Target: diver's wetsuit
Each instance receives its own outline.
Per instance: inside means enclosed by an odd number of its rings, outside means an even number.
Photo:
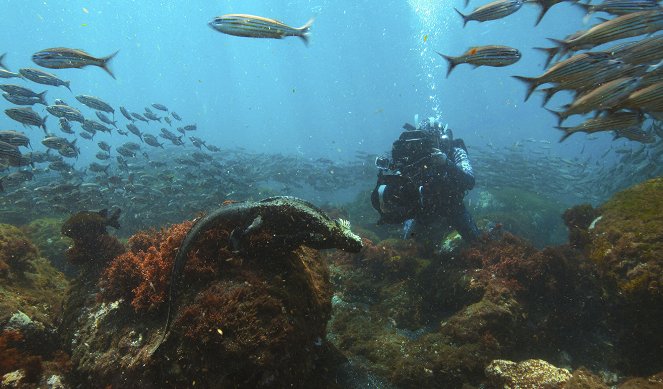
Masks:
[[[421,210],[414,219],[406,221],[404,225],[404,238],[413,238],[423,243],[437,247],[449,225],[457,230],[465,240],[472,241],[478,238],[479,231],[470,214],[465,207],[463,200],[466,191],[471,189],[476,185],[472,167],[465,149],[461,147],[462,141],[456,140],[449,157],[446,162],[432,163],[423,170],[421,180]]]

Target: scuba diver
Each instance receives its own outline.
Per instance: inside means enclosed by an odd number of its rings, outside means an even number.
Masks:
[[[380,214],[379,224],[404,224],[404,239],[412,238],[423,244],[425,248],[439,250],[441,241],[449,226],[456,229],[465,241],[472,242],[478,238],[479,230],[463,202],[464,195],[475,186],[475,179],[463,139],[453,139],[452,130],[432,118],[422,122],[417,128],[407,123],[403,126],[405,130],[393,144],[391,159],[379,156],[376,160],[376,165],[379,169],[377,184],[371,196],[373,206]]]

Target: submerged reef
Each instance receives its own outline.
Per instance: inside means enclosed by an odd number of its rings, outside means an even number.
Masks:
[[[66,344],[70,347],[74,368],[71,381],[86,387],[101,382],[105,385],[153,387],[279,387],[286,386],[305,387],[320,359],[327,349],[324,339],[331,312],[331,285],[327,268],[317,250],[299,246],[296,242],[334,247],[335,240],[319,240],[326,235],[322,229],[315,235],[309,233],[313,220],[300,216],[304,208],[311,210],[308,215],[328,223],[333,235],[336,228],[349,234],[348,224],[333,221],[299,200],[279,198],[227,207],[195,223],[185,222],[160,230],[140,232],[128,239],[129,250],[108,261],[97,275],[94,285],[89,284],[70,295],[65,314],[70,320],[62,329]],[[171,271],[179,254],[186,256],[179,283],[172,285]],[[237,250],[236,239],[249,244],[250,250]],[[164,333],[166,318],[173,317],[169,331]],[[216,217],[228,211],[232,217]],[[90,291],[95,291],[96,297],[90,298]],[[237,231],[243,231],[244,236],[237,236]]]
[[[61,235],[61,227],[64,220],[57,218],[41,218],[32,221],[21,227],[23,231],[38,248],[41,255],[49,260],[55,268],[69,276],[75,276],[75,267],[67,261],[65,254],[67,248],[72,244],[72,240],[66,237]]]
[[[55,269],[47,259],[43,258],[35,245],[19,228],[6,224],[0,224],[0,264],[2,268],[0,275],[0,387],[14,387],[27,388],[46,387],[48,381],[52,376],[59,380],[69,370],[68,357],[61,349],[56,329],[56,322],[68,283],[63,274]]]
[[[663,177],[650,180],[618,193],[597,209],[599,215],[588,231],[590,242],[587,247],[590,258],[597,266],[613,305],[610,319],[617,330],[619,347],[627,356],[624,367],[635,374],[644,375],[656,373],[663,364],[663,333],[661,325],[663,316]]]

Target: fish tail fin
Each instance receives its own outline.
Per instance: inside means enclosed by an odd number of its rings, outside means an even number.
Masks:
[[[101,66],[113,79],[117,79],[116,78],[111,70],[109,66],[111,60],[118,54],[119,50],[114,53],[106,57],[102,58],[101,62]]]
[[[550,64],[554,57],[559,53],[561,49],[558,47],[543,48],[541,47],[535,47],[534,49],[545,53],[547,57],[546,56],[546,61],[544,67],[547,68]]]
[[[469,0],[464,0],[464,7],[467,7],[469,4]]]
[[[43,118],[41,123],[40,126],[44,131],[47,136],[48,134],[46,126],[46,121],[48,117],[48,115],[45,115]]]
[[[564,132],[564,133],[558,142],[560,143],[564,141],[575,132],[568,130],[571,128],[567,127],[557,126],[555,128],[560,130]]]
[[[556,116],[558,120],[558,126],[561,126],[561,123],[564,121],[565,117],[563,112],[556,111],[546,108],[545,109]]]
[[[553,87],[549,87],[551,88],[546,88],[541,90],[544,94],[543,102],[542,103],[542,107],[544,107],[549,101],[552,97],[552,96],[558,92],[558,89],[557,89]]]
[[[535,26],[539,26],[538,25],[542,20],[543,18],[550,8],[550,6],[544,5],[542,5],[542,8],[535,22]]]
[[[160,143],[159,146],[160,147],[163,149],[164,149],[163,144],[164,143]]]
[[[109,164],[103,169],[105,170],[103,170],[106,175],[109,175],[108,170],[110,168],[110,164]]]
[[[454,8],[455,11],[462,17],[463,21],[463,26],[464,28],[469,20],[468,16],[460,12],[458,9]]]
[[[448,56],[443,54],[439,52],[435,52],[442,57],[447,61],[449,65],[448,70],[446,75],[447,79],[451,71],[460,63],[457,61],[457,57]]]
[[[527,101],[533,92],[538,86],[539,84],[539,80],[538,78],[519,76],[512,76],[512,77],[525,83],[527,87],[526,98],[525,96],[525,101]]]
[[[49,105],[46,103],[45,96],[47,92],[48,91],[44,91],[41,93],[37,94],[38,98],[40,99],[40,103],[42,103],[44,105]]]
[[[0,68],[7,69],[5,65],[4,66],[3,61],[4,57],[5,59],[6,53],[4,53],[0,55]]]
[[[297,29],[299,33],[299,35],[298,35],[303,41],[306,46],[308,46],[309,42],[310,33],[309,31],[316,17],[312,17],[306,24],[301,27]]]
[[[70,83],[70,81],[64,81],[63,85],[71,92]]]

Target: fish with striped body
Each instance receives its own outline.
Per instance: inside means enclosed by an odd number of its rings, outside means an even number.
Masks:
[[[582,114],[597,110],[603,110],[611,108],[615,106],[623,100],[633,91],[637,88],[641,80],[640,77],[625,77],[611,81],[600,86],[575,100],[571,104],[566,107],[566,111],[559,112],[548,110],[557,116],[560,124],[568,117],[575,114]]]
[[[23,108],[10,108],[5,110],[5,113],[12,119],[24,125],[29,126],[36,126],[42,128],[46,132],[46,128],[45,123],[47,119],[47,115],[42,118],[34,111],[29,107],[25,107]]]
[[[137,120],[142,121],[148,123],[149,123],[149,120],[148,120],[144,117],[141,115],[137,113],[133,113],[132,111],[131,116]]]
[[[85,119],[81,112],[75,108],[71,107],[67,105],[59,105],[51,105],[46,107],[46,109],[50,114],[59,118],[65,118],[70,121],[77,121],[75,122],[84,123]]]
[[[156,115],[152,112],[147,111],[144,113],[144,117],[150,120],[161,122],[161,118]]]
[[[26,147],[30,146],[30,140],[28,136],[21,132],[10,130],[6,130],[4,131],[0,131],[0,141],[7,143],[11,145],[19,147],[19,146]]]
[[[618,16],[641,11],[650,10],[661,10],[661,8],[656,0],[605,0],[599,4],[580,3],[578,2],[574,4],[581,7],[586,11],[588,15],[598,12],[604,12],[613,15]]]
[[[562,90],[573,91],[574,98],[587,93],[599,85],[612,81],[619,78],[637,76],[642,74],[641,68],[633,67],[625,69],[620,66],[599,66],[594,73],[589,73],[577,78],[566,80],[548,88],[539,90],[545,94],[542,102],[542,106],[546,105],[553,95]]]
[[[23,78],[43,85],[58,86],[64,86],[71,91],[70,86],[70,81],[65,81],[52,74],[38,69],[30,68],[20,68],[19,72]]]
[[[153,147],[159,147],[163,148],[163,144],[159,143],[156,137],[150,134],[143,134],[143,141],[147,144]]]
[[[2,95],[5,99],[13,104],[18,105],[32,105],[37,104],[48,105],[43,96],[43,95],[36,97],[28,97],[19,95],[15,95],[4,92]]]
[[[174,112],[171,112],[172,117],[177,120],[179,121],[183,120],[181,118],[177,113],[173,111]]]
[[[98,122],[86,118],[82,124],[82,128],[86,131],[90,133],[103,132],[111,133],[111,129]]]
[[[611,56],[607,53],[584,53],[573,56],[563,61],[557,63],[540,76],[536,77],[511,76],[523,82],[527,85],[527,91],[525,100],[526,102],[534,90],[540,85],[548,83],[560,83],[569,80],[582,78],[591,73],[596,72],[598,67],[609,62]]]
[[[28,88],[12,84],[0,84],[0,89],[9,94],[27,97],[45,97],[46,91],[41,93],[37,93]]]
[[[115,79],[114,75],[108,66],[110,61],[116,56],[117,52],[105,57],[97,58],[82,50],[78,49],[64,48],[63,47],[46,49],[33,54],[32,58],[33,62],[42,67],[53,69],[76,68],[82,68],[90,65],[99,67],[106,71],[109,75]]]
[[[491,45],[485,46],[473,47],[460,56],[455,57],[436,52],[449,62],[449,67],[447,73],[447,77],[457,65],[465,63],[473,65],[475,67],[483,66],[500,67],[507,66],[515,63],[521,58],[521,54],[517,49],[506,46]]]
[[[96,110],[114,114],[115,110],[107,103],[101,99],[97,97],[88,95],[79,95],[74,97],[81,103],[91,108]]]
[[[578,132],[593,133],[597,132],[619,130],[641,125],[644,120],[644,116],[641,114],[633,112],[618,112],[607,116],[606,116],[589,119],[578,125],[573,127],[566,127],[558,126],[557,129],[564,131],[564,135],[560,138],[559,142],[562,142],[572,135]]]
[[[637,41],[619,45],[606,50],[604,51],[628,64],[634,65],[645,64],[652,64],[658,62],[663,59],[663,35],[657,35]]]
[[[19,73],[15,73],[5,69],[0,68],[0,78],[8,79],[11,78],[22,78],[22,77]]]
[[[625,138],[630,140],[648,144],[657,141],[652,131],[645,131],[637,126],[624,129],[616,130],[614,139]]]
[[[67,119],[65,118],[59,118],[59,123],[61,131],[68,134],[74,134],[76,133],[72,130],[71,125]]]
[[[120,109],[121,112],[124,117],[132,122],[136,121],[135,120],[131,115],[127,109],[125,107],[121,106]]]
[[[162,104],[156,103],[152,104],[152,106],[156,109],[167,112],[170,110],[167,107]]]
[[[109,118],[103,113],[102,112],[96,111],[95,113],[98,118],[104,123],[112,126],[116,128],[117,128],[117,124],[116,126],[117,121],[114,121]]]
[[[565,54],[571,51],[590,49],[596,46],[613,41],[653,33],[663,29],[663,12],[659,11],[641,11],[620,16],[614,19],[603,22],[578,35],[571,39],[561,40],[549,39],[558,45],[556,47],[547,49],[549,58],[551,58],[558,54]]]
[[[141,139],[141,142],[143,139],[142,134],[138,128],[137,126],[132,123],[130,123],[126,125],[126,128],[133,134],[137,136]]]
[[[663,82],[659,82],[642,89],[637,90],[631,93],[627,99],[623,102],[622,106],[629,108],[638,109],[655,112],[659,112],[663,111]]]
[[[310,19],[305,25],[299,28],[293,28],[277,20],[258,16],[243,14],[227,14],[215,18],[207,24],[214,30],[230,35],[242,37],[281,39],[288,36],[293,36],[300,37],[308,46],[309,36],[309,31],[314,19]]]
[[[463,26],[465,26],[468,21],[475,21],[482,22],[499,19],[503,18],[514,13],[520,9],[524,3],[523,0],[497,0],[477,8],[469,14],[465,15],[458,10],[454,8],[457,13],[463,18]]]
[[[22,156],[17,146],[11,144],[6,142],[0,141],[0,159],[14,160],[18,159]]]

